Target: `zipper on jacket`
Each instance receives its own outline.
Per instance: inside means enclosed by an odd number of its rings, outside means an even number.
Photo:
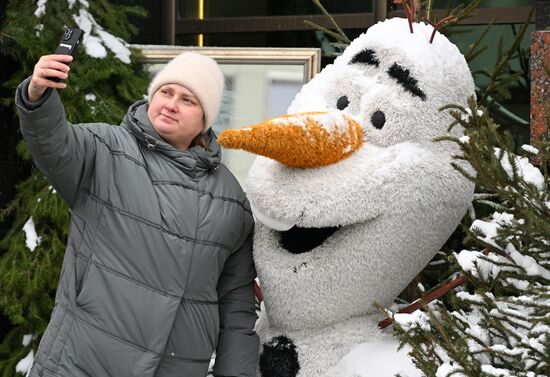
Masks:
[[[146,145],[149,150],[152,150],[156,148],[157,144],[157,143],[155,140],[152,144],[149,138],[145,138],[145,140],[147,144],[148,145]]]
[[[196,242],[193,242],[189,263],[189,267],[187,272],[187,276],[186,280],[180,301],[178,305],[178,310],[180,310],[181,303],[187,291],[189,283],[189,278],[191,274],[191,270],[193,267],[193,258],[195,254]],[[153,374],[153,377],[157,377],[161,364],[164,358],[164,353],[166,350],[167,345],[175,323],[175,317],[172,323],[171,329],[168,335],[165,343],[158,363]],[[197,205],[197,212],[196,216],[194,238],[197,238],[199,224],[200,212],[200,207],[201,206]],[[195,181],[195,185],[197,202],[199,202],[199,195],[198,193],[199,185],[197,181]]]

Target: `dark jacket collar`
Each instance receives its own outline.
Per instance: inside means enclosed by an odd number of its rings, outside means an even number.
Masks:
[[[216,169],[220,162],[221,158],[221,148],[217,142],[215,133],[210,129],[204,134],[209,143],[209,151],[199,146],[195,146],[184,151],[178,149],[169,144],[161,138],[152,125],[147,115],[148,104],[147,100],[142,100],[133,104],[129,109],[121,125],[129,130],[143,146],[166,156],[175,162],[177,166],[191,176],[202,175],[211,170]]]

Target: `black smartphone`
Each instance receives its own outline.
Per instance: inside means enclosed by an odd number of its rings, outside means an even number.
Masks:
[[[67,28],[64,32],[59,44],[56,50],[55,49],[55,54],[63,54],[75,56],[76,50],[80,43],[84,34],[83,31],[77,28]]]
[[[62,54],[74,56],[79,45],[83,37],[84,32],[80,29],[76,28],[67,28],[64,32],[62,36],[59,44],[57,48],[54,53],[57,54]],[[51,79],[59,83],[60,79],[56,77]]]

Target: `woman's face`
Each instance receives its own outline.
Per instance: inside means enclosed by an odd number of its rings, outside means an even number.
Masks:
[[[181,150],[186,150],[194,138],[200,134],[204,128],[204,113],[198,98],[194,96],[192,92],[182,85],[174,84],[165,84],[156,91],[150,101],[147,114],[153,126],[159,135],[167,142],[173,146]]]

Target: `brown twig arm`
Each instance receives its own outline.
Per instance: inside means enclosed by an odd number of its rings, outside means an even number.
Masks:
[[[409,24],[410,33],[413,33],[413,26],[415,11],[416,7],[415,0],[393,0],[394,5],[395,4],[402,4],[404,8],[405,13],[408,20]]]
[[[428,19],[422,18],[424,19],[422,20],[431,25],[434,29],[429,40],[430,44],[433,43],[436,31],[440,28],[445,24],[450,22],[454,22],[458,19],[454,16],[448,16],[435,23],[435,24]]]
[[[426,304],[442,296],[451,290],[465,283],[468,278],[464,275],[460,275],[460,276],[440,287],[435,290],[427,295],[415,301],[411,304],[404,308],[397,313],[411,313],[422,307],[423,304]],[[392,322],[391,318],[386,318],[378,323],[378,327],[381,329],[388,327]]]
[[[461,275],[429,293],[423,297],[420,298],[398,312],[399,313],[405,313],[409,314],[417,310],[423,306],[440,297],[444,295],[453,289],[464,284],[468,281],[468,277],[462,273]],[[394,322],[390,318],[386,318],[378,323],[379,328],[383,329],[387,327]],[[483,252],[486,256],[491,253],[491,249],[487,248]]]

